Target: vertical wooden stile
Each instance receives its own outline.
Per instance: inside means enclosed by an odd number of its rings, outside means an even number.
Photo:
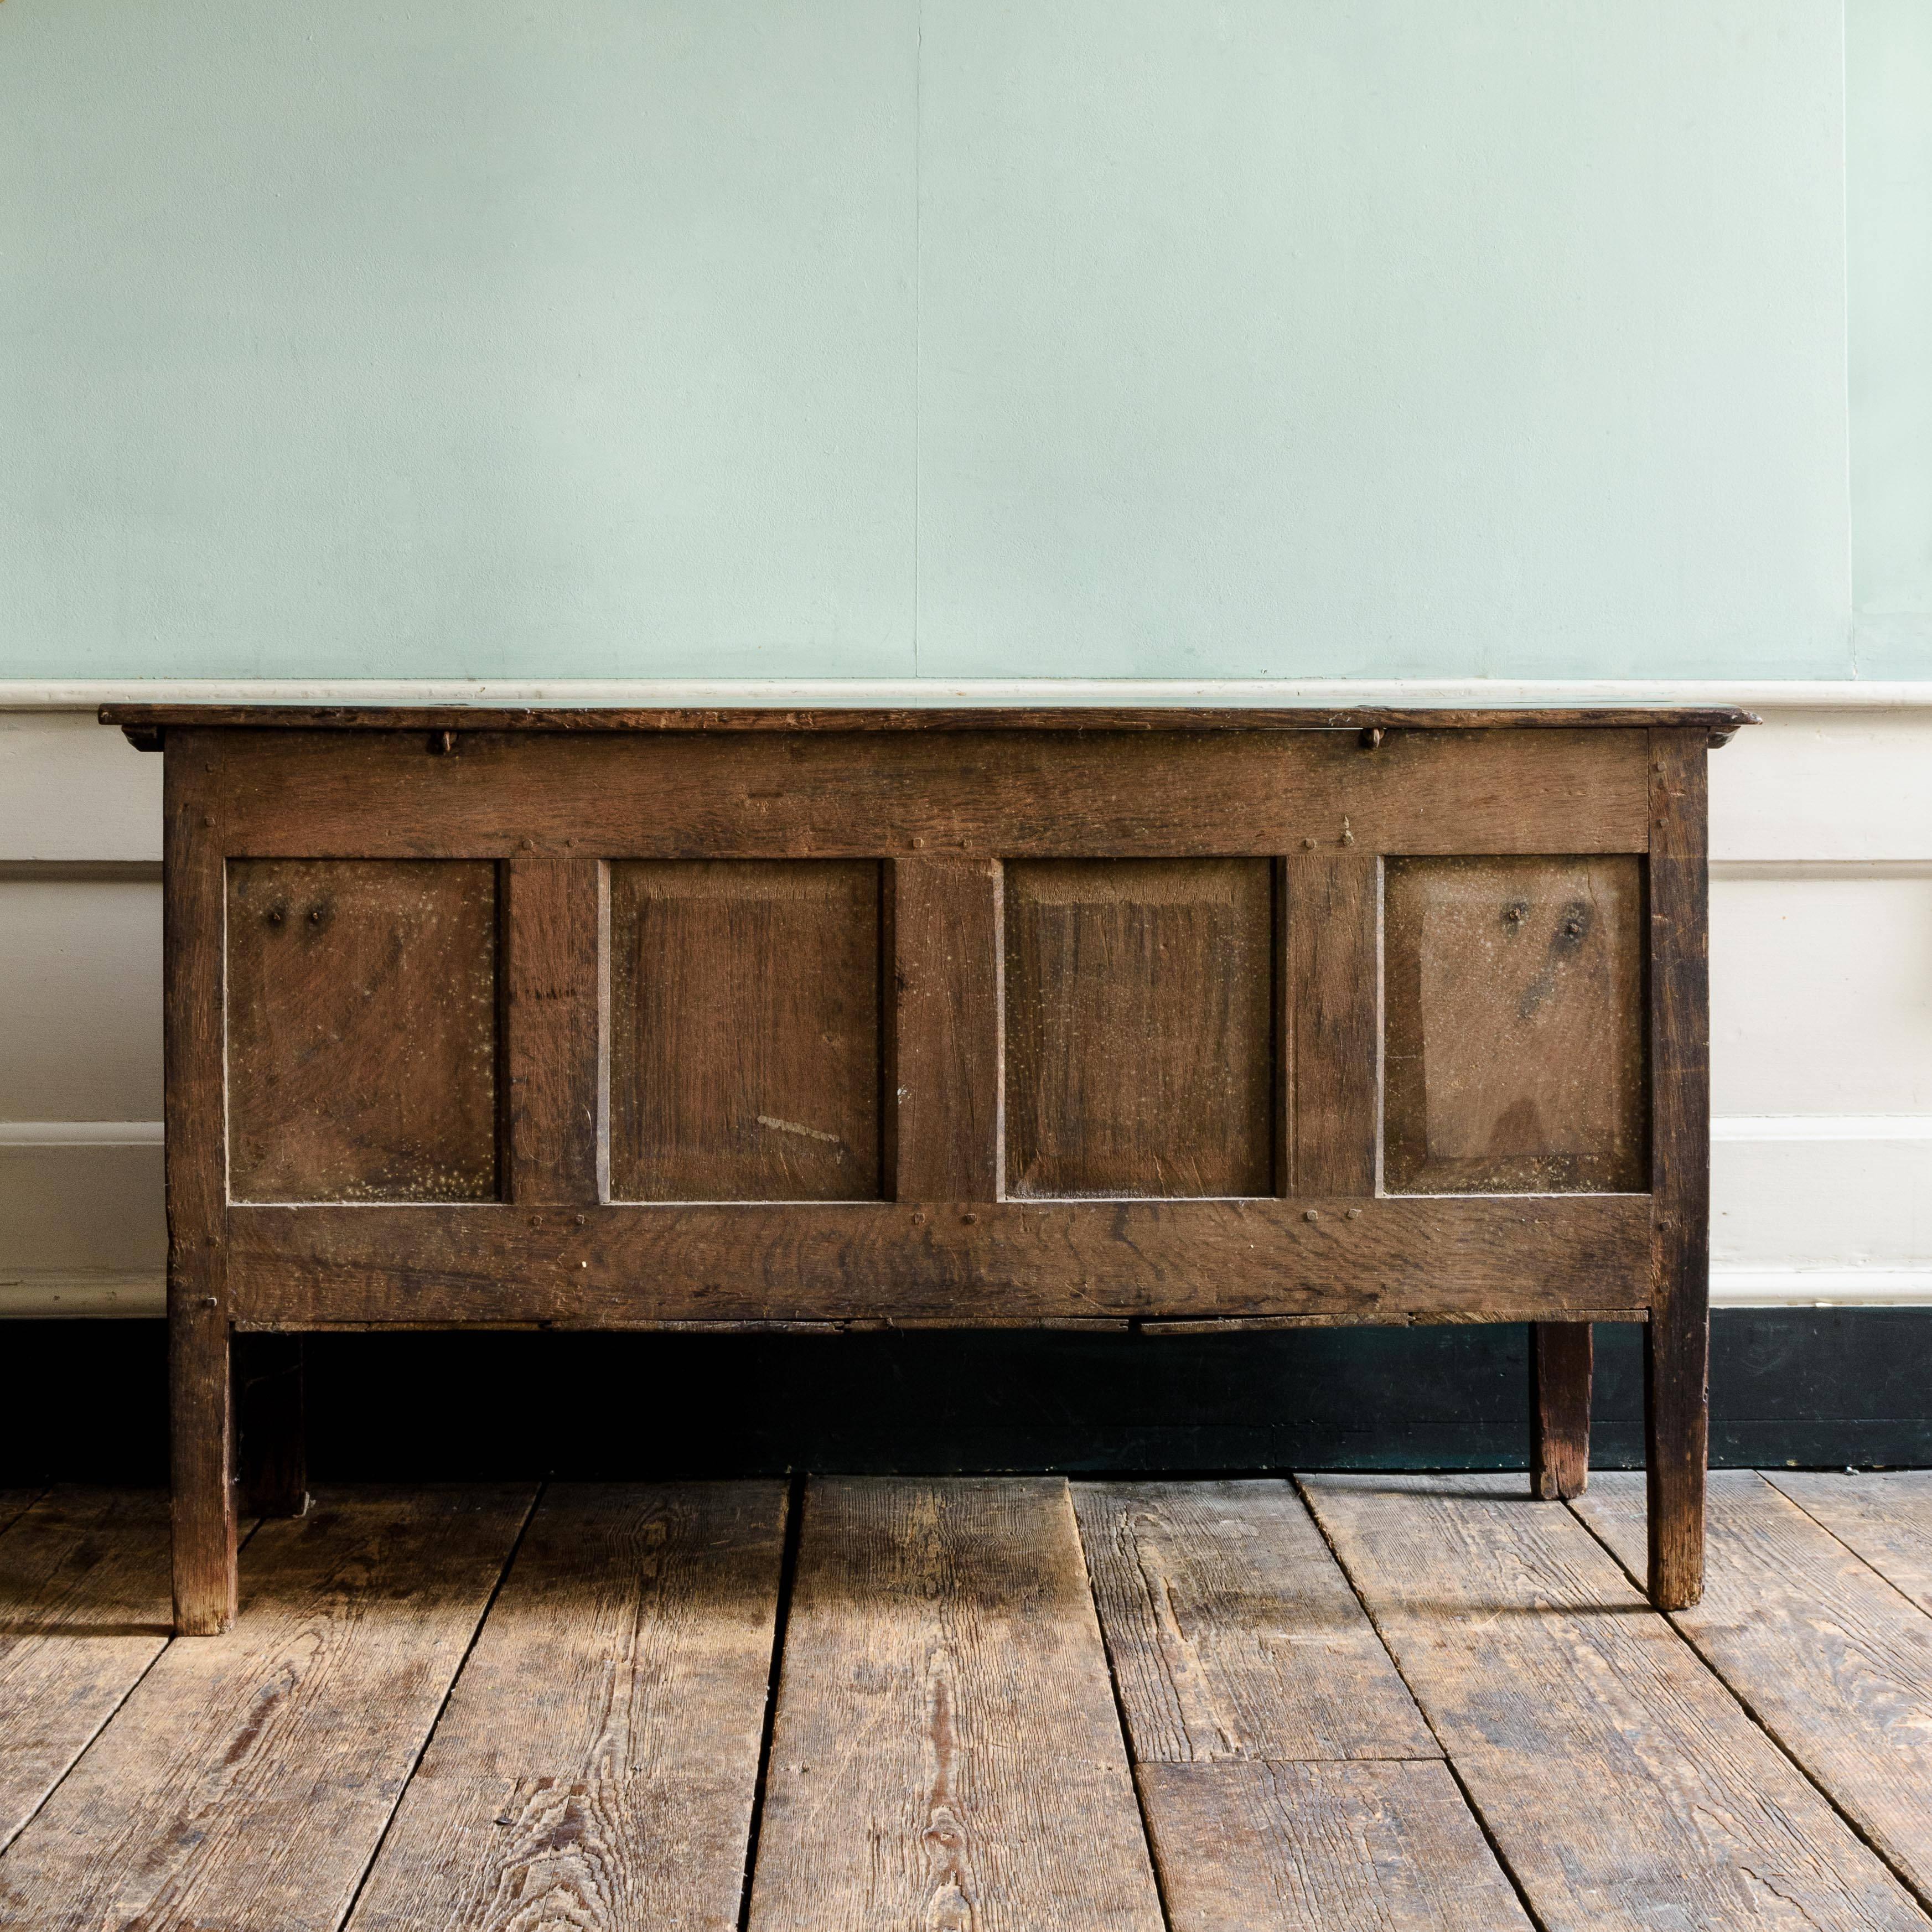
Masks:
[[[1282,1192],[1294,1196],[1373,1195],[1377,1186],[1381,1041],[1380,861],[1375,854],[1292,856],[1285,862],[1286,934],[1282,1045],[1286,1089]]]
[[[215,1634],[232,1626],[236,1609],[236,1433],[226,1262],[226,1132],[223,1006],[225,886],[221,834],[220,754],[213,736],[187,730],[174,733],[164,763],[164,1046],[174,1615],[180,1634]]]
[[[1649,731],[1651,813],[1648,887],[1653,1303],[1645,1348],[1648,1574],[1651,1599],[1660,1610],[1681,1610],[1699,1601],[1703,1590],[1704,1496],[1708,1442],[1709,1122],[1706,736],[1700,729],[1659,728]]]
[[[893,860],[889,884],[896,999],[892,1008],[892,1174],[897,1199],[991,1202],[1000,1198],[1004,1158],[1002,1112],[1004,1003],[1001,866],[994,858],[948,855]]]
[[[505,990],[502,1025],[504,1160],[508,1198],[517,1203],[592,1203],[598,1198],[599,882],[596,862],[530,856],[512,860],[503,867],[501,980]]]

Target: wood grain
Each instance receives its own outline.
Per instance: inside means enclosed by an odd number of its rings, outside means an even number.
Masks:
[[[172,1563],[175,1630],[185,1635],[220,1633],[232,1624],[236,1606],[236,1424],[231,1359],[226,1218],[228,1115],[224,1016],[225,880],[218,828],[224,808],[219,741],[209,734],[180,732],[164,767],[164,1025]]]
[[[100,1932],[104,1927],[330,1932],[340,1924],[477,1625],[532,1498],[528,1490],[474,1488],[391,1496],[349,1491],[325,1494],[308,1517],[268,1522],[250,1539],[240,1622],[227,1635],[172,1646],[148,1671],[109,1727],[0,1861],[0,1923],[31,1924],[36,1932]]]
[[[1645,1186],[1642,880],[1634,857],[1456,859],[1392,860],[1387,868],[1387,1172],[1390,1189],[1414,1192],[1634,1191]]]
[[[232,862],[228,868],[226,971],[230,1190],[236,1198],[260,1200],[476,1200],[497,1193],[497,868],[487,862],[444,859],[407,862],[269,860]]]
[[[1531,1492],[1544,1500],[1565,1499],[1583,1494],[1588,1480],[1594,1355],[1594,1330],[1587,1322],[1532,1322],[1528,1338],[1530,1423],[1529,1462]]]
[[[40,1486],[0,1488],[0,1533],[3,1533],[8,1526],[34,1504],[45,1492]]]
[[[1708,1430],[1710,1141],[1707,754],[1699,734],[1678,730],[1652,732],[1652,850],[1648,863],[1650,1087],[1653,1106],[1651,1160],[1654,1316],[1645,1334],[1644,1377],[1651,1599],[1660,1610],[1678,1610],[1697,1602],[1703,1586],[1705,1484]]]
[[[1373,855],[1289,858],[1285,865],[1286,934],[1282,1033],[1286,1062],[1283,1192],[1290,1195],[1372,1195],[1376,1191],[1381,1126],[1381,880],[1379,865]]]
[[[752,1932],[865,1932],[880,1926],[924,1927],[937,1932],[1162,1932],[1162,1917],[1141,1827],[1066,1486],[1058,1480],[818,1480],[808,1490],[748,1923]]]
[[[896,990],[893,1081],[896,1135],[894,1191],[899,1200],[996,1200],[1003,1170],[1004,947],[1002,878],[997,860],[944,855],[894,860],[890,871]]]
[[[0,1850],[4,1850],[72,1766],[166,1646],[171,1630],[167,1499],[161,1492],[56,1489],[0,1533]]]
[[[663,734],[644,745],[617,732],[571,736],[466,731],[455,756],[430,756],[423,740],[402,733],[236,730],[223,734],[226,849],[241,856],[434,856],[652,859],[864,858],[950,851],[1002,857],[1268,856],[1306,851],[1575,854],[1648,849],[1646,734],[1638,729],[1402,732],[1367,752],[1352,734],[1251,730],[1110,732],[1096,725],[1082,730]]]
[[[537,1321],[562,1325],[632,1321],[950,1318],[955,1322],[1318,1314],[1352,1318],[1559,1319],[1570,1309],[1603,1319],[1641,1319],[1647,1297],[1651,1218],[1641,1196],[1303,1201],[1040,1202],[615,1207],[530,1215],[505,1207],[417,1208],[240,1206],[232,1210],[231,1282],[238,1319],[252,1327],[334,1322]]]
[[[1932,1613],[1932,1470],[1850,1473],[1778,1471],[1764,1472],[1767,1479],[1922,1610]]]
[[[1076,1483],[1072,1492],[1096,1604],[1134,1760],[1137,1763],[1413,1758],[1441,1755],[1407,1690],[1292,1484],[1275,1480]]]
[[[880,867],[873,861],[696,861],[616,864],[610,868],[611,972],[610,1186],[622,1200],[779,1201],[878,1199],[882,1192],[880,1110],[882,941]]]
[[[1702,1602],[1677,1614],[1676,1626],[1783,1747],[1835,1801],[1924,1899],[1932,1898],[1932,1616],[1916,1606],[1791,1500],[1751,1471],[1720,1471],[1710,1477],[1708,1580]],[[1630,1570],[1640,1576],[1648,1555],[1642,1477],[1606,1473],[1577,1512]]]
[[[1270,867],[1261,860],[1016,862],[1006,866],[1006,1131],[1008,1193],[1018,1196],[1231,1196],[1270,1195],[1274,1187],[1274,885]]]
[[[1137,1774],[1172,1932],[1231,1932],[1231,1928],[1293,1932],[1527,1932],[1530,1924],[1445,1766],[1439,1762],[1253,1763],[1146,1765]]]
[[[1304,1478],[1303,1489],[1539,1922],[1545,1926],[1683,1932],[1683,1928],[1923,1928],[1924,1918],[1897,1881],[1642,1598],[1570,1511],[1528,1499],[1520,1478],[1386,1476]]]
[[[350,1932],[514,1932],[545,1925],[593,1932],[648,1927],[654,1932],[734,1932],[738,1921],[772,1656],[786,1498],[783,1483],[554,1486],[545,1493],[357,1904]]]
[[[589,1202],[598,1199],[599,881],[594,862],[518,857],[504,867],[502,878],[505,1156],[509,1199],[518,1204]]]
[[[1082,707],[870,709],[734,707],[727,709],[470,706],[334,706],[111,704],[100,707],[100,722],[146,733],[185,724],[470,734],[479,730],[544,734],[658,732],[1107,730],[1203,732],[1248,730],[1360,733],[1364,728],[1469,730],[1692,726],[1727,735],[1755,718],[1738,707],[1603,706],[1464,708],[1360,706],[1318,708]]]

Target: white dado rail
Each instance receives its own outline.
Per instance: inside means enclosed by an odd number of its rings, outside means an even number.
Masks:
[[[216,701],[862,705],[1738,703],[1765,717],[1712,761],[1714,1148],[1713,1295],[1720,1304],[1932,1303],[1932,683],[1496,681],[1438,682],[481,682],[0,684],[0,1314],[152,1315],[162,1309],[160,985],[160,760],[139,756],[92,720],[96,705],[118,698]]]

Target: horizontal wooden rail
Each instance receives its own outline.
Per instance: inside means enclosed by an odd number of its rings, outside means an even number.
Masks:
[[[1647,850],[1650,836],[1646,733],[1634,729],[1397,731],[1372,748],[1351,733],[964,732],[955,734],[669,734],[644,740],[605,731],[574,737],[486,731],[437,734],[176,730],[177,752],[220,743],[225,792],[207,835],[227,857],[878,857],[950,851],[1013,857],[1276,856],[1321,850],[1414,854],[1576,854]]]
[[[367,1323],[531,1322],[560,1325],[616,1326],[667,1322],[944,1318],[959,1325],[1062,1319],[1324,1316],[1351,1321],[1643,1319],[1651,1299],[1651,1207],[1645,1195],[1347,1199],[614,1205],[532,1212],[511,1205],[236,1205],[230,1209],[227,1278],[232,1318],[245,1329]]]

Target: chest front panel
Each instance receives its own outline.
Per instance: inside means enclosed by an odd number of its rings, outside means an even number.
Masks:
[[[218,1146],[236,1318],[246,1327],[450,1320],[573,1324],[1509,1318],[1641,1315],[1652,1292],[1649,1147],[1658,1082],[1648,1005],[1660,944],[1648,902],[1654,742],[1690,736],[1638,729],[1355,731],[459,734],[228,729],[170,735],[171,798],[193,814],[190,869],[218,884],[223,930],[185,998],[211,1024],[178,1035],[224,1110]]]

